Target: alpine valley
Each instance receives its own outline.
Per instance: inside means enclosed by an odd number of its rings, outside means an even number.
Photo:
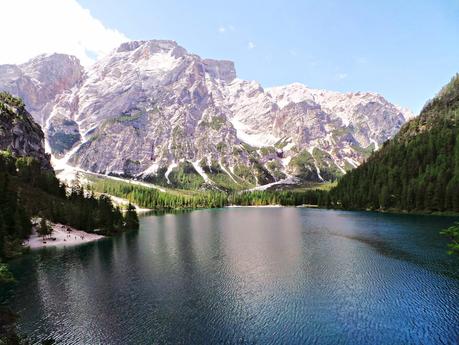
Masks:
[[[333,180],[361,164],[372,152],[397,133],[401,127],[414,114],[389,102],[383,96],[369,92],[343,93],[313,89],[297,83],[273,88],[263,88],[258,82],[238,79],[233,62],[202,58],[190,53],[173,41],[152,40],[126,42],[85,70],[76,57],[62,54],[42,55],[22,65],[0,65],[0,89],[22,98],[36,122],[41,125],[45,133],[48,151],[53,155],[52,162],[57,172],[74,168],[97,173],[144,180],[159,185],[187,189],[200,189],[239,190],[257,187],[265,188],[274,184],[300,184]]]
[[[205,59],[188,51],[172,40],[128,41],[86,67],[74,56],[62,54],[40,55],[25,63],[0,65],[0,345],[62,344],[458,344],[459,336],[459,73],[425,104],[418,117],[373,92],[340,92],[314,89],[299,83],[266,88],[259,83],[238,78],[233,61]],[[390,92],[409,98],[419,91],[406,75],[390,76],[412,60],[411,73],[421,73],[420,66],[433,66],[424,87],[444,75],[437,63],[449,54],[455,65],[453,45],[447,44],[442,51],[428,44],[434,54],[407,60],[426,51],[411,49],[430,38],[411,31],[414,4],[407,5],[410,31],[372,24],[382,36],[375,36],[359,28],[360,15],[350,16],[357,4],[347,4],[339,12],[343,54],[333,54],[330,48],[338,43],[329,34],[319,41],[336,66],[349,60],[355,69],[344,69],[354,77],[367,71],[354,60],[360,48],[369,59],[368,69],[379,71],[364,78],[379,86],[387,70],[388,80],[410,80],[412,84],[390,86]],[[69,41],[103,24],[98,20],[77,20],[69,25],[82,31],[72,38],[64,32],[44,37],[64,49]],[[297,13],[275,23],[277,28],[307,22]],[[35,50],[19,36],[13,44],[5,43],[9,51]],[[328,4],[317,31],[327,29],[332,8]],[[126,13],[124,24],[152,29]],[[285,64],[265,73],[290,73],[294,67]],[[400,49],[399,36],[412,37],[415,44]],[[149,6],[129,3],[133,15]],[[393,41],[393,32],[397,33],[396,49],[381,53]],[[26,35],[37,28],[21,18]],[[191,35],[211,47],[199,29]],[[272,50],[279,49],[279,41],[267,34]],[[163,21],[176,16],[176,11],[162,11]],[[325,63],[310,74],[323,76]],[[44,11],[32,14],[45,24]],[[349,32],[348,27],[360,29],[357,39]],[[371,5],[364,16],[367,22],[375,7]],[[115,45],[94,35],[94,42]],[[251,73],[260,73],[262,66],[251,66]],[[44,26],[54,29],[62,28],[51,21]],[[59,18],[61,23],[73,17],[70,13]],[[109,29],[109,36],[119,36],[119,31]],[[83,9],[84,18],[91,18],[89,9]],[[178,17],[175,21],[185,29],[185,22]],[[219,35],[232,28],[218,27]],[[310,49],[309,41],[303,40],[304,50]],[[49,49],[40,42],[39,53]],[[58,36],[64,37],[66,44],[59,43]],[[289,6],[275,6],[287,12]],[[392,2],[386,12],[394,12]]]

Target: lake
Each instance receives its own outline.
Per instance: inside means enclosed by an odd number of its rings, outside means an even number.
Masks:
[[[77,247],[35,251],[13,262],[12,269],[20,282],[10,293],[10,304],[20,315],[19,330],[38,340],[51,336],[64,344],[431,344],[459,344],[459,265],[456,259],[446,254],[446,241],[437,233],[440,229],[451,224],[454,219],[445,217],[400,215],[298,208],[225,208],[184,213],[142,217],[140,230]]]

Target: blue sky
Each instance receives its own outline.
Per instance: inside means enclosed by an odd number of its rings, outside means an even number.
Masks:
[[[416,112],[459,70],[459,0],[377,1],[349,0],[345,1],[281,1],[277,0],[251,1],[233,0],[229,1],[207,0],[182,1],[172,0],[120,0],[78,0],[79,4],[88,10],[108,28],[115,29],[130,39],[173,39],[189,51],[204,57],[234,60],[239,78],[259,81],[264,87],[299,82],[311,87],[345,91],[377,91],[394,103],[409,107]]]

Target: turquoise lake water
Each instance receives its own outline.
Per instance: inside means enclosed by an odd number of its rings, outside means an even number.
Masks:
[[[437,233],[440,229],[451,224],[455,219],[442,217],[401,215],[294,208],[223,208],[141,218],[141,230],[75,247],[35,251],[13,262],[12,268],[18,279],[18,284],[10,292],[9,302],[20,315],[19,330],[37,340],[51,336],[63,344],[459,344],[459,263],[453,257],[446,255],[446,241]]]

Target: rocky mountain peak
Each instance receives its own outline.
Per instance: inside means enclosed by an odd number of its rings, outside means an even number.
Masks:
[[[136,52],[138,57],[147,57],[151,55],[165,53],[177,58],[181,57],[187,54],[187,50],[178,45],[175,41],[169,40],[145,40],[141,41],[132,41],[123,43],[114,51],[117,53],[129,53]]]
[[[0,66],[0,88],[16,82],[16,75],[27,75],[32,84],[40,77],[42,81],[34,89],[22,84],[15,89],[16,94],[23,95],[25,102],[34,105],[35,90],[49,90],[54,99],[33,113],[44,126],[50,149],[63,166],[67,163],[96,172],[143,178],[168,186],[175,176],[192,175],[194,184],[213,184],[248,187],[293,178],[319,181],[333,179],[358,165],[385,141],[393,136],[406,120],[407,112],[389,102],[380,95],[366,92],[346,93],[313,89],[299,83],[265,89],[257,82],[238,79],[233,61],[205,59],[188,52],[174,41],[152,40],[127,42],[93,65],[83,75],[75,60],[57,57],[54,63],[50,57],[40,57],[25,66]],[[48,69],[53,77],[42,79]],[[62,74],[57,73],[50,65],[55,65]]]
[[[36,121],[43,126],[50,110],[50,103],[54,101],[56,96],[71,88],[81,81],[84,71],[79,61],[76,57],[64,54],[51,54],[49,55],[41,55],[21,65],[0,65],[0,90],[5,91],[22,98]]]
[[[25,74],[39,81],[46,81],[46,78],[54,77],[54,81],[61,81],[68,88],[73,86],[75,82],[81,78],[83,73],[83,69],[77,57],[71,55],[54,53],[55,54],[48,54],[40,55],[31,60],[30,61],[19,66],[23,72]]]
[[[44,134],[39,125],[33,121],[32,117],[25,109],[22,99],[16,98],[5,92],[0,92],[0,151],[9,151],[16,157],[33,157],[39,161],[43,168],[48,170],[52,170],[49,154],[45,154],[44,143]]]

